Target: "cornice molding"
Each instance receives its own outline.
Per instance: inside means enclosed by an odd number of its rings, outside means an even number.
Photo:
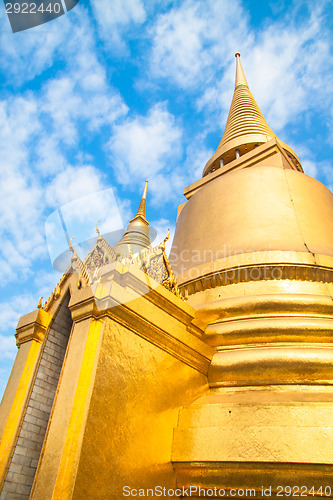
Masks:
[[[16,339],[16,344],[19,348],[20,345],[31,340],[35,340],[36,342],[41,343],[44,339],[46,331],[50,323],[53,316],[49,313],[42,309],[38,309],[20,318],[16,331],[15,335]]]
[[[243,283],[253,281],[280,280],[292,280],[331,283],[333,282],[333,269],[324,266],[312,265],[279,264],[275,263],[270,265],[264,264],[241,266],[237,266],[227,269],[218,270],[202,276],[184,282],[179,285],[180,291],[184,297],[212,288],[239,283]]]

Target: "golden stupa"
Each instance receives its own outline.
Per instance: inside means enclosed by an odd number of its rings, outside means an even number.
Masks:
[[[82,263],[72,246],[72,262],[46,303],[39,302],[37,310],[21,318],[16,331],[18,353],[0,409],[0,457],[1,499],[72,500],[93,499],[120,499],[127,497],[199,498],[309,496],[313,498],[333,497],[333,392],[332,388],[333,280],[333,195],[323,184],[304,174],[298,157],[290,147],[279,140],[267,124],[250,91],[237,53],[236,86],[224,134],[214,156],[205,165],[203,178],[183,190],[187,200],[179,208],[175,235],[169,259],[165,252],[165,239],[157,248],[151,246],[146,215],[147,183],[139,208],[119,243],[112,250],[98,230],[97,243]]]
[[[144,190],[140,204],[135,217],[131,219],[126,231],[120,241],[115,245],[114,250],[116,254],[122,257],[130,257],[144,249],[151,247],[149,235],[149,223],[146,218],[146,205],[148,181],[146,181]]]

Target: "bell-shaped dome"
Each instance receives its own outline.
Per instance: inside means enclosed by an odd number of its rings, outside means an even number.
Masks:
[[[277,139],[274,133],[269,127],[250,91],[237,52],[236,56],[237,64],[235,90],[224,134],[214,156],[207,162],[203,178],[183,190],[188,200],[180,209],[170,259],[180,285],[214,275],[214,283],[220,283],[220,271],[242,266],[271,265],[275,262],[315,266],[311,272],[316,273],[318,259],[314,255],[333,257],[333,195],[323,184],[304,174],[298,158],[291,148]],[[206,283],[200,283],[198,290],[206,287]],[[223,162],[214,168],[222,157]]]

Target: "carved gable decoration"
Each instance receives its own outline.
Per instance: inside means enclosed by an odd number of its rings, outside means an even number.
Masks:
[[[181,295],[173,272],[165,252],[165,242],[169,236],[168,237],[162,242],[160,246],[156,247],[151,250],[146,250],[140,253],[132,262],[137,265],[150,277],[162,285],[177,296],[183,299]]]
[[[148,252],[144,252],[144,255],[139,255],[138,259],[142,259],[141,262],[140,269],[147,273],[150,277],[159,283],[163,283],[164,280],[168,278],[168,273],[164,261],[163,254],[162,250],[158,247],[157,247]],[[137,263],[140,264],[140,261]]]

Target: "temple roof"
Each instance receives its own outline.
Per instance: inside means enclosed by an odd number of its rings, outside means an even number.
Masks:
[[[220,159],[226,164],[235,159],[238,155],[242,155],[252,150],[259,145],[269,141],[277,136],[268,125],[263,115],[250,90],[240,60],[240,54],[236,52],[236,68],[235,89],[224,133],[216,151],[207,163],[204,170],[204,176],[220,167]],[[297,156],[290,147],[280,141],[283,147],[296,166],[300,166],[300,162]]]

